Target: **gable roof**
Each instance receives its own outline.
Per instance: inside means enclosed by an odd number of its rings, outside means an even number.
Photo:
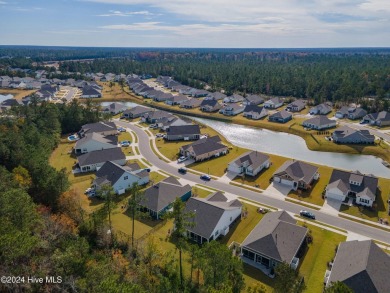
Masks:
[[[201,100],[194,98],[190,98],[190,99],[181,103],[181,106],[189,106],[196,107],[201,106],[199,105],[203,102]]]
[[[219,104],[217,100],[203,100],[201,103],[200,107],[201,105],[201,107],[206,106],[215,107],[216,105],[220,105]]]
[[[94,132],[90,133],[86,133],[85,136],[76,142],[75,147],[76,148],[80,147],[80,145],[82,145],[85,143],[94,140],[92,141],[97,141],[103,143],[109,144],[117,146],[118,142],[118,136],[104,136],[98,133]]]
[[[113,185],[120,179],[122,175],[126,172],[134,176],[141,177],[133,172],[125,166],[123,167],[117,164],[110,161],[107,161],[96,173],[96,178],[94,182],[98,185],[106,184],[110,184]]]
[[[280,110],[282,111],[275,112],[275,113],[270,115],[269,118],[274,119],[274,118],[278,118],[285,119],[292,116],[293,115],[289,112],[285,110]]]
[[[389,268],[390,266],[390,256],[380,249],[372,240],[360,241],[353,241],[343,242],[339,245],[329,278],[328,283],[339,281],[343,282],[355,292],[357,293],[374,292],[385,293],[389,292],[390,288]]]
[[[366,196],[374,200],[376,196],[376,191],[378,187],[378,178],[372,175],[366,175],[359,172],[358,171],[352,172],[334,169],[328,184],[327,189],[333,188],[337,188],[345,194],[349,191],[353,191],[361,196]],[[360,185],[350,184],[351,181],[360,183]]]
[[[337,124],[336,123],[336,121],[330,119],[324,115],[319,115],[321,116],[318,116],[308,119],[303,122],[304,124],[307,123],[312,125],[319,126],[327,125],[331,123]]]
[[[287,106],[289,107],[298,107],[305,106],[306,104],[304,100],[300,99],[296,100],[292,102]]]
[[[96,89],[95,87],[86,85],[82,88],[82,96],[84,96],[99,95],[97,96],[101,95],[101,92]]]
[[[78,156],[77,159],[80,166],[95,164],[96,164],[108,161],[113,161],[126,159],[125,155],[124,154],[121,149],[122,148],[117,147],[119,148],[115,148],[100,150],[94,151]]]
[[[360,130],[354,129],[350,127],[346,126],[342,126],[333,132],[332,136],[334,136],[336,140],[343,139],[350,137],[353,137],[360,138],[360,140],[366,140],[373,141],[375,140],[375,136],[370,133],[369,130],[362,129]]]
[[[211,237],[213,232],[225,211],[230,210],[240,209],[242,206],[241,202],[237,200],[233,200],[229,201],[223,194],[223,193],[219,191],[210,195],[206,198],[195,198],[193,197],[188,200],[186,206],[186,212],[193,212],[194,216],[192,220],[195,226],[191,227],[187,227],[187,231],[188,230],[207,239]]]
[[[284,211],[279,211],[275,212],[267,213],[246,238],[242,244],[242,247],[246,247],[254,251],[272,258],[280,262],[287,262],[289,265],[298,251],[306,235],[308,230],[307,228],[296,225],[296,221]]]
[[[215,136],[211,138],[207,138],[199,140],[191,144],[183,146],[182,149],[186,150],[190,150],[197,156],[217,150],[221,149],[222,148],[227,148],[226,146],[222,144],[220,138],[217,136]]]
[[[246,97],[245,98],[247,101],[253,104],[260,104],[264,102],[264,99],[257,95],[252,95],[254,94],[250,95],[249,95]]]
[[[282,99],[278,97],[275,97],[270,99],[264,102],[268,104],[270,103],[271,104],[278,104],[283,103],[283,100]]]
[[[83,130],[85,134],[87,131],[88,133],[95,132],[100,132],[116,130],[117,128],[114,122],[105,121],[101,121],[101,122],[86,124],[81,127],[81,130]]]
[[[174,116],[170,113],[162,110],[154,110],[156,111],[151,111],[144,114],[144,118],[154,120],[159,120],[167,117],[171,117]]]
[[[135,115],[139,114],[146,113],[149,111],[152,111],[152,109],[150,108],[139,106],[135,106],[137,107],[134,107],[130,109],[125,110],[124,113],[125,114],[131,114]]]
[[[315,174],[318,170],[318,167],[301,161],[290,160],[288,161],[287,161],[280,167],[278,169],[273,175],[276,176],[280,176],[285,174],[292,178],[293,180],[298,181],[302,181],[307,184],[309,183]]]
[[[221,138],[217,135],[214,136],[206,138],[203,138],[191,143],[192,144],[184,145],[180,148],[185,151],[186,150],[189,148],[199,144],[203,144],[207,142],[215,142],[213,143],[221,142]]]
[[[167,135],[178,135],[195,134],[200,134],[200,129],[199,125],[183,125],[181,126],[170,126],[167,130]]]
[[[188,184],[183,186],[175,177],[171,176],[150,187],[145,190],[143,199],[141,200],[140,205],[148,208],[153,211],[158,212],[165,208],[169,205],[174,202],[177,197],[180,197],[191,191],[191,186]]]
[[[268,160],[269,160],[269,156],[260,152],[254,151],[249,151],[241,156],[233,162],[239,166],[241,166],[244,162],[248,162],[248,166],[251,166],[253,170],[257,168],[263,164]]]
[[[251,104],[248,105],[247,104],[244,110],[244,113],[252,112],[256,113],[260,113],[259,114],[263,111],[264,107],[261,107],[257,105]]]
[[[390,113],[386,111],[382,111],[380,112],[368,114],[366,115],[365,119],[369,119],[377,121],[390,121]]]
[[[127,107],[121,103],[115,102],[113,103],[112,103],[104,108],[104,111],[120,111],[126,109]]]

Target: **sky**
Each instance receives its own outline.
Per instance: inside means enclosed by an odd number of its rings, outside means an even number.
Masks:
[[[138,47],[194,47],[217,48],[302,48],[337,47],[390,47],[390,0],[203,0],[0,0],[0,45],[36,45],[69,46]]]

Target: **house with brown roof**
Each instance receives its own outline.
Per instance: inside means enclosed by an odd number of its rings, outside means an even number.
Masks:
[[[390,256],[387,254],[372,240],[359,241],[355,240],[340,243],[338,247],[337,252],[330,271],[326,271],[324,283],[327,287],[336,282],[342,282],[354,292],[357,293],[386,293],[390,292],[390,277],[389,273],[390,263]]]
[[[311,188],[312,181],[318,180],[320,175],[318,171],[318,167],[301,161],[293,160],[289,160],[284,163],[272,176],[274,182],[289,186],[294,190],[301,189],[307,189]]]
[[[296,220],[285,211],[268,212],[241,244],[241,259],[246,263],[257,268],[264,270],[268,270],[274,268],[279,264],[284,262],[288,264],[294,269],[298,267],[302,249],[306,246],[306,237],[308,230],[306,227],[298,226]]]

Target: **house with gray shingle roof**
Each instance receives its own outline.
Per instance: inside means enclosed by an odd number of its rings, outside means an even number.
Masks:
[[[360,108],[354,108],[354,109],[349,111],[348,118],[352,120],[358,119],[362,118],[367,115],[367,111],[362,108],[358,107]]]
[[[309,112],[310,114],[315,115],[325,115],[331,112],[332,111],[332,107],[326,103],[321,103],[323,104],[320,104],[311,108]]]
[[[163,101],[164,102],[172,98],[174,96],[170,93],[161,92],[157,94],[153,97],[153,100],[159,102]]]
[[[146,114],[151,111],[152,111],[152,109],[147,107],[139,106],[137,106],[130,109],[128,109],[123,112],[123,116],[124,116],[127,118],[132,119],[140,117]]]
[[[94,132],[90,133],[86,133],[81,139],[77,141],[74,147],[75,154],[77,155],[99,150],[101,150],[113,148],[117,148],[118,146],[118,137],[113,135],[109,136],[104,136],[98,133]]]
[[[102,96],[102,95],[101,91],[94,87],[93,86],[85,85],[82,89],[82,93],[80,97],[81,98],[101,98]]]
[[[364,130],[366,129],[359,130],[351,128],[347,126],[343,126],[335,130],[332,134],[332,138],[335,143],[350,144],[373,144],[375,140],[375,136],[370,133],[369,130]]]
[[[260,107],[256,105],[252,104],[250,104],[246,106],[243,112],[243,116],[249,119],[252,119],[257,120],[267,116],[268,114],[268,110],[264,107]]]
[[[113,162],[107,161],[96,173],[96,178],[93,183],[93,187],[98,190],[104,185],[112,186],[113,190],[118,194],[122,194],[128,189],[132,187],[135,182],[139,185],[146,185],[149,181],[149,172],[143,169],[135,170],[127,166],[121,166]]]
[[[279,264],[284,262],[290,265],[293,269],[297,268],[299,264],[300,250],[305,246],[308,229],[304,227],[298,226],[296,220],[284,211],[268,212],[246,238],[241,245],[241,257],[244,262],[255,267],[269,269],[274,268]]]
[[[120,147],[115,147],[117,148],[112,148],[100,150],[92,151],[81,155],[77,157],[77,161],[78,161],[77,165],[81,172],[90,172],[98,170],[102,167],[105,162],[110,161],[122,166],[126,164],[126,157]]]
[[[214,137],[200,139],[190,144],[180,147],[179,151],[182,156],[190,157],[196,161],[202,161],[214,157],[218,157],[224,155],[228,153],[228,147],[222,144],[221,140],[219,136],[212,136]]]
[[[240,219],[242,211],[242,203],[236,199],[234,200],[229,200],[222,192],[218,191],[205,198],[192,197],[188,200],[184,211],[193,213],[193,218],[189,220],[194,223],[189,227],[187,227],[187,237],[192,240],[200,244],[206,243],[210,241],[226,235],[228,233],[231,226],[237,219]]]
[[[222,106],[221,105],[217,100],[203,100],[200,105],[200,109],[205,112],[215,112],[220,110]]]
[[[152,110],[154,111],[150,111],[143,115],[141,119],[143,122],[152,123],[158,123],[163,120],[169,118],[174,117],[172,114],[162,110]]]
[[[179,105],[184,102],[189,100],[190,99],[186,96],[181,94],[177,95],[175,95],[170,98],[168,98],[165,102],[166,104],[171,105]]]
[[[382,112],[367,114],[368,115],[364,116],[363,121],[372,125],[376,125],[380,127],[385,126],[389,126],[390,124],[390,113],[386,111],[380,111]]]
[[[158,219],[168,210],[170,209],[174,201],[179,198],[183,201],[187,200],[192,196],[191,186],[188,184],[183,186],[175,177],[171,176],[148,188],[144,191],[143,197],[140,203],[141,210],[149,212],[152,217]]]
[[[259,173],[265,168],[269,168],[270,164],[270,158],[268,155],[255,151],[249,151],[233,161],[228,164],[228,171],[239,174],[245,174],[251,176],[255,176]]]
[[[201,100],[194,98],[190,98],[189,100],[185,101],[180,104],[180,108],[191,109],[200,107],[200,106],[202,102]]]
[[[319,115],[321,116],[317,116],[304,121],[302,125],[306,128],[318,130],[321,130],[336,127],[337,123],[335,120],[332,120],[325,116],[323,115]]]
[[[245,108],[245,106],[237,104],[232,103],[230,104],[225,106],[221,109],[219,110],[219,114],[220,113],[227,116],[234,116],[239,114],[243,112]]]
[[[78,133],[80,137],[82,137],[87,133],[91,133],[93,132],[98,133],[104,136],[114,135],[117,134],[117,128],[114,122],[106,121],[101,121],[99,122],[86,124],[82,126],[80,131]]]
[[[244,105],[258,105],[264,102],[264,99],[257,95],[249,95],[247,96],[246,96],[244,101],[243,102]]]
[[[357,204],[368,206],[372,206],[373,202],[375,201],[378,187],[378,178],[372,175],[367,175],[363,174],[358,171],[352,172],[344,171],[335,169],[332,173],[329,183],[325,189],[325,197],[327,198],[334,199],[340,201],[344,201],[348,198],[352,198],[355,199]]]
[[[175,126],[171,126],[167,129],[166,133],[166,137],[165,139],[169,141],[186,140],[196,140],[200,138],[200,129],[199,125],[194,125],[190,124],[190,125]]]
[[[212,92],[214,93],[209,93],[205,98],[205,100],[222,100],[227,97],[226,96],[226,95],[220,92]]]
[[[318,180],[320,175],[318,171],[318,167],[301,161],[293,160],[289,160],[284,163],[272,176],[274,182],[289,186],[296,191],[298,188],[303,189],[307,189],[311,188],[311,185],[314,180]]]
[[[127,108],[126,106],[121,103],[115,102],[103,108],[103,110],[105,113],[109,113],[115,115],[120,113],[126,110]]]
[[[286,110],[292,112],[298,112],[302,110],[306,107],[306,101],[302,100],[303,99],[299,99],[297,100],[296,100],[287,105]]]
[[[275,109],[281,107],[283,104],[284,103],[282,99],[278,97],[274,97],[276,98],[272,98],[264,102],[264,107],[267,108]]]
[[[361,241],[355,240],[340,243],[332,266],[331,271],[327,271],[325,277],[325,285],[329,286],[333,283],[338,281],[342,282],[356,293],[386,293],[390,292],[390,280],[389,276],[390,260],[390,256],[384,252],[381,248],[377,246],[373,240],[369,240]]]
[[[290,112],[283,110],[282,110],[270,115],[269,114],[268,120],[272,122],[285,123],[291,120],[292,119],[292,115]]]
[[[238,94],[234,94],[230,96],[228,96],[222,100],[226,103],[235,103],[242,102],[244,101],[244,97]]]

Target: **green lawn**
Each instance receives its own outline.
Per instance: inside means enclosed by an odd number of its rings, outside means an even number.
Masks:
[[[168,177],[166,176],[165,176],[157,172],[154,171],[150,173],[150,182],[154,182],[152,183],[155,184],[165,179],[166,178]]]
[[[299,221],[299,225],[306,225],[310,230],[313,237],[313,243],[309,244],[309,248],[303,258],[301,258],[299,270],[300,274],[304,277],[307,288],[306,292],[321,293],[323,289],[323,280],[327,266],[327,262],[331,261],[335,256],[335,249],[338,244],[346,240],[346,236],[336,233]]]
[[[376,200],[372,208],[360,206],[353,206],[351,207],[344,205],[341,206],[340,211],[363,219],[378,222],[379,218],[387,219],[390,224],[390,217],[387,212],[388,210],[388,205],[387,201],[390,195],[390,179],[379,178],[379,190],[377,193]]]
[[[192,189],[193,196],[200,197],[200,198],[204,198],[213,193],[215,192],[213,191],[209,191],[199,187],[195,186]]]
[[[326,187],[329,182],[333,169],[331,167],[315,165],[319,167],[320,178],[312,184],[312,188],[306,191],[302,190],[292,191],[288,194],[288,198],[289,197],[307,202],[318,205],[322,206],[325,200],[322,198],[322,194]]]
[[[127,132],[120,132],[119,136],[118,137],[118,142],[125,141],[130,141],[132,144],[132,136]],[[127,155],[127,156],[132,154],[133,149],[131,143],[129,147],[121,147],[122,150],[125,155]]]
[[[148,167],[144,164],[144,162],[143,161],[136,159],[132,159],[127,161],[127,165],[132,163],[136,163],[143,169]]]
[[[270,180],[273,174],[284,162],[288,160],[288,158],[270,154],[266,154],[270,156],[270,160],[272,164],[269,168],[262,171],[256,176],[254,177],[249,176],[241,177],[236,177],[233,181],[237,183],[246,184],[252,186],[254,186],[258,185],[258,187],[262,189],[266,189],[270,184]]]

